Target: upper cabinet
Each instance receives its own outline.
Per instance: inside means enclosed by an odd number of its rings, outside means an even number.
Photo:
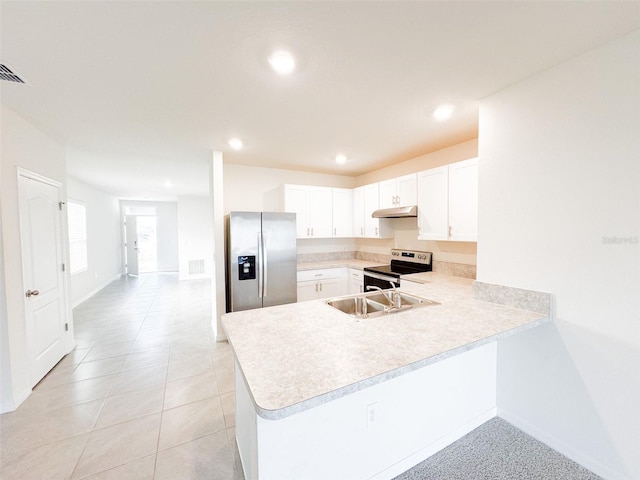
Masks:
[[[410,174],[399,177],[379,182],[379,208],[381,209],[417,205],[417,174]]]
[[[353,191],[353,224],[354,228],[353,233],[353,237],[376,238],[386,238],[391,237],[393,233],[385,219],[372,218],[372,213],[380,208],[379,203],[379,184],[375,183],[355,188]]]
[[[422,240],[448,240],[448,228],[449,224],[448,215],[448,166],[443,166],[437,168],[431,169],[418,173],[418,217],[417,221],[418,225],[418,238]]]
[[[365,228],[364,205],[364,186],[353,189],[353,233],[354,237],[365,237]]]
[[[354,237],[354,232],[353,202],[354,194],[353,189],[341,188],[332,188],[333,222],[333,237]]]
[[[284,211],[291,212],[296,214],[297,238],[325,238],[333,236],[333,212],[332,199],[333,197],[332,188],[328,187],[322,187],[298,185],[284,185]]]
[[[449,234],[450,240],[459,241],[477,241],[478,221],[478,162],[476,158],[471,160],[455,163],[449,166],[449,223],[450,229]]]
[[[418,239],[425,240],[477,241],[478,169],[477,159],[471,159],[418,173]]]

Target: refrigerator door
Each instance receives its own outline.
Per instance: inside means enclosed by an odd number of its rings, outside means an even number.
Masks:
[[[296,215],[292,213],[282,213],[262,212],[263,263],[263,307],[297,302],[297,261],[296,238]]]
[[[260,240],[262,236],[261,227],[261,212],[231,212],[229,216],[228,245],[228,266],[229,278],[227,279],[229,292],[228,305],[229,311],[240,311],[262,307],[262,268],[260,262],[261,249]]]

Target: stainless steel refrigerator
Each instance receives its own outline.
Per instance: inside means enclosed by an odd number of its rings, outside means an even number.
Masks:
[[[292,213],[258,212],[231,212],[228,217],[227,228],[227,311],[231,312],[297,302],[296,214]]]

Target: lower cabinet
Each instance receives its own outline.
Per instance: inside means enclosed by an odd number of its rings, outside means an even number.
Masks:
[[[323,269],[299,271],[297,279],[297,292],[298,302],[340,296],[347,294],[348,290],[348,268],[328,268]]]
[[[349,268],[349,285],[348,294],[356,294],[364,292],[364,282],[363,271],[358,269],[353,268]]]

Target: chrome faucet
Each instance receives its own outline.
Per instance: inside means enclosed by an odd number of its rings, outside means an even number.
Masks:
[[[392,309],[401,309],[401,302],[400,295],[395,288],[395,286],[392,282],[393,289],[389,291],[384,291],[381,287],[370,285],[365,288],[368,290],[376,290],[380,291],[387,300],[389,302],[390,306],[384,309],[388,311]]]

